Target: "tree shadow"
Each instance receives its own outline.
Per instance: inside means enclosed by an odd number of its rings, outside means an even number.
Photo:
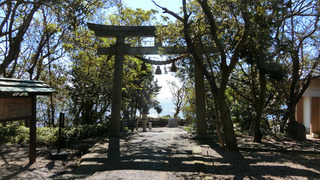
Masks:
[[[246,151],[232,152],[224,150],[212,139],[200,139],[196,141],[192,140],[189,142],[199,146],[204,145],[209,145],[209,152],[202,153],[202,156],[194,156],[192,153],[192,148],[184,148],[185,144],[179,143],[179,140],[189,138],[186,136],[180,135],[175,137],[175,143],[171,143],[169,147],[160,141],[166,139],[160,137],[156,140],[152,140],[147,138],[141,140],[139,136],[129,136],[121,140],[121,156],[115,160],[108,159],[105,155],[101,156],[92,156],[83,158],[81,164],[75,169],[66,173],[61,177],[66,178],[71,177],[76,179],[89,177],[97,173],[105,172],[106,173],[116,170],[137,170],[146,171],[169,172],[178,172],[180,177],[188,177],[187,175],[193,174],[195,177],[202,173],[214,178],[225,177],[236,179],[265,179],[269,177],[287,178],[294,177],[302,177],[315,178],[320,177],[319,167],[315,167],[316,163],[308,165],[312,160],[306,159],[302,164],[300,159],[296,161],[292,161],[292,157],[290,154],[284,155],[283,153],[267,152]],[[296,166],[292,166],[285,164],[281,163],[301,163]],[[310,168],[301,168],[298,165],[309,167]],[[50,178],[60,177],[58,174]],[[143,134],[140,136],[146,136],[149,134]]]
[[[30,163],[26,165],[25,166],[18,169],[18,170],[11,174],[3,177],[2,179],[4,180],[8,180],[13,178],[21,173],[23,173],[23,172],[28,170],[32,164]]]
[[[109,159],[105,156],[83,158],[81,164],[77,168],[70,172],[66,173],[66,176],[80,178],[85,178],[90,176],[97,172],[119,170],[143,170],[160,171],[183,172],[194,172],[194,167],[191,162],[193,161],[192,157],[192,151],[189,149],[183,149],[177,144],[172,143],[169,147],[165,145],[166,142],[161,142],[163,140],[160,136],[157,140],[141,139],[137,136],[129,136],[121,139],[121,157],[118,159]],[[141,133],[140,136],[147,136],[147,133]],[[58,177],[60,175],[51,177],[52,178]]]
[[[6,145],[2,144],[0,147],[0,163],[1,167],[0,172],[1,170],[0,178],[3,179],[11,179],[15,177],[17,175],[29,169],[29,167],[33,164],[27,164],[21,161],[21,157],[28,157],[28,151],[25,150],[29,147],[28,146],[24,144],[14,145]],[[5,163],[1,163],[2,160]],[[16,162],[20,162],[21,163],[14,163]],[[1,171],[4,170],[3,172]]]
[[[0,148],[0,155],[1,159],[6,163],[4,164],[9,164],[5,156],[3,155],[9,152],[8,150],[6,151],[2,151]]]
[[[267,179],[267,177],[287,178],[292,177],[300,177],[316,178],[320,177],[320,173],[319,167],[320,163],[311,158],[309,159],[304,159],[297,156],[297,153],[284,153],[280,151],[267,151],[264,149],[261,151],[255,147],[250,152],[250,148],[236,152],[232,152],[222,149],[215,141],[211,140],[198,140],[199,145],[205,144],[209,144],[210,148],[213,152],[209,153],[209,156],[205,157],[206,161],[212,163],[212,167],[202,172],[208,173],[213,175],[211,176],[222,175],[231,177],[235,179],[242,179],[246,178],[251,179]],[[274,148],[278,148],[283,149],[280,147],[271,146]],[[308,168],[300,168],[304,166]]]

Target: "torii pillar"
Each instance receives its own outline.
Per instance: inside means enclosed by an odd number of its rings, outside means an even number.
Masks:
[[[123,68],[124,56],[123,51],[125,44],[125,36],[118,36],[116,40],[116,49],[115,56],[114,75],[113,82],[112,99],[112,103],[110,129],[110,136],[113,137],[119,137],[120,135],[120,118],[121,108],[122,92],[123,72]]]

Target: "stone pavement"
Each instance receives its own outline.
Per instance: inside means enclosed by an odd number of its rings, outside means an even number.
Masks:
[[[107,160],[107,138],[105,143],[101,142],[96,144],[89,153],[83,156],[80,165],[72,171],[55,178],[60,179],[132,179],[161,180],[164,179],[186,179],[183,177],[190,175],[195,175],[195,163],[192,155],[192,151],[196,144],[182,128],[154,128],[146,132],[133,133],[122,139],[120,139],[120,152],[121,156],[119,161],[114,161],[112,162]]]
[[[252,137],[243,135],[237,138],[239,148],[240,152],[231,152],[223,149],[216,143],[216,138],[202,139],[197,139],[190,135],[180,128],[155,128],[148,132],[141,132],[129,133],[120,140],[121,158],[112,162],[107,159],[108,141],[109,139],[105,137],[100,137],[89,140],[83,141],[84,145],[91,146],[93,142],[96,142],[87,154],[83,155],[80,159],[72,156],[67,160],[49,160],[46,155],[49,152],[47,148],[42,149],[38,148],[39,155],[35,164],[28,164],[28,145],[23,145],[1,146],[0,151],[0,179],[109,179],[150,179],[154,180],[187,179],[278,179],[319,179],[320,175],[320,139],[310,139],[304,142],[286,141],[276,141],[272,138],[265,137],[262,143],[256,143],[252,142]]]
[[[320,177],[320,162],[319,164],[320,141],[313,141],[299,142],[289,141],[277,142],[270,139],[264,139],[262,143],[252,143],[252,137],[246,136],[238,137],[238,144],[241,152],[232,152],[221,149],[214,139],[194,139],[181,128],[154,128],[147,132],[129,133],[127,136],[120,139],[120,159],[116,161],[107,160],[108,139],[106,138],[96,143],[94,147],[90,149],[90,153],[84,155],[78,167],[61,175],[57,175],[51,178],[58,179],[105,179],[109,180],[118,179],[158,180],[195,179],[283,179],[287,178],[292,179],[304,179]]]

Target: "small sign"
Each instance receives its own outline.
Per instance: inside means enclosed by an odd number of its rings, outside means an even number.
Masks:
[[[7,97],[9,98],[4,97],[0,97],[0,121],[20,120],[31,116],[32,114],[32,98],[30,97]]]

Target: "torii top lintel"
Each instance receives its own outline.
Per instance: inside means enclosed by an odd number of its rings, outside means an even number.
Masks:
[[[155,37],[156,26],[117,26],[107,25],[88,23],[88,28],[95,32],[96,37],[117,37],[117,39],[123,39],[126,37]],[[150,47],[130,47],[130,45],[124,45],[121,49],[121,55],[136,55],[159,54],[188,54],[190,53],[187,47],[163,47],[161,43],[155,43],[155,45]],[[117,49],[116,45],[112,45],[109,47],[100,47],[97,51],[98,55],[112,55],[116,54],[116,49]],[[206,46],[203,50],[207,53],[219,53],[218,49],[214,46]],[[161,46],[161,50],[159,49]]]
[[[88,26],[90,30],[94,31],[96,36],[101,37],[120,37],[118,36],[125,37],[155,37],[155,33],[156,29],[155,26],[119,26],[105,25],[88,23]]]

